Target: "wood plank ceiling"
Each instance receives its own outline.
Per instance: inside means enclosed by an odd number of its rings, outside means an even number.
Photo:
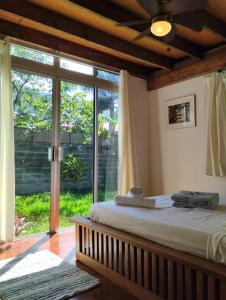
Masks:
[[[175,38],[168,44],[163,43],[152,37],[146,37],[134,42],[133,39],[146,27],[142,25],[130,27],[117,27],[116,23],[135,20],[150,17],[141,7],[136,0],[50,0],[0,0],[0,34],[6,35],[38,44],[77,56],[95,62],[100,65],[107,65],[117,69],[126,69],[136,75],[147,78],[159,70],[172,71],[180,62],[190,58],[197,60],[202,60],[210,50],[225,47],[226,29],[226,0],[209,0],[205,10],[193,14],[192,18],[202,18],[205,22],[205,26],[202,31],[198,33],[180,25],[176,25],[177,32]]]

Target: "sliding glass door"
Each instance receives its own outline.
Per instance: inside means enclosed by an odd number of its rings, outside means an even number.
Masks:
[[[98,146],[97,144],[98,152],[97,151],[98,159],[98,192],[97,201],[108,201],[113,199],[117,192],[117,184],[118,162],[118,93],[107,89],[103,89],[99,88],[97,93],[98,109]]]
[[[12,89],[14,109],[15,162],[16,192],[16,221],[15,230],[16,235],[48,231],[49,227],[50,199],[50,183],[51,165],[47,157],[48,148],[51,144],[52,128],[52,92],[53,82],[51,78],[38,75],[30,72],[12,71],[12,79],[13,89]]]
[[[118,75],[51,54],[17,45],[12,45],[11,49],[12,61],[12,71],[15,135],[15,162],[16,184],[16,236],[49,231],[54,232],[61,228],[72,226],[67,217],[76,216],[88,216],[92,202],[112,200],[117,190],[118,132],[118,100],[117,87]]]
[[[60,197],[60,228],[71,226],[73,225],[68,221],[68,217],[75,216],[88,216],[93,200],[93,153],[94,149],[93,144],[93,138],[94,132],[93,128],[94,116],[94,87],[89,85],[65,81],[61,81],[61,99],[60,122],[60,130],[61,148],[64,154],[61,164],[60,177],[61,180],[60,185],[61,190]]]

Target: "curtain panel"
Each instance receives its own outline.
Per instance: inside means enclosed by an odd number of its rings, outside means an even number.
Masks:
[[[206,118],[206,139],[207,143],[206,152],[206,175],[215,176],[226,176],[226,81],[225,77],[223,73],[214,73],[205,77],[205,98],[206,112],[205,110]]]
[[[13,117],[12,88],[10,57],[9,50],[9,42],[0,39],[0,241],[8,241],[14,239],[15,207],[15,200],[14,159],[14,144]]]
[[[119,91],[119,154],[118,177],[118,191],[119,195],[126,195],[131,188],[137,184],[136,176],[135,172],[134,149],[131,119],[131,105],[129,91],[129,73],[123,70],[120,72]]]

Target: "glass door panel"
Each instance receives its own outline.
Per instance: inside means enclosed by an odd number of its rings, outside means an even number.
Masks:
[[[104,89],[98,89],[98,152],[98,197],[97,201],[107,201],[112,200],[117,193],[117,183],[118,161],[118,93],[110,90]]]
[[[18,236],[48,231],[49,227],[50,199],[50,179],[51,165],[48,159],[48,148],[51,144],[52,102],[52,79],[31,73],[13,70],[12,74],[14,114],[15,155],[15,169],[16,209],[16,227],[15,225],[16,236]]]
[[[92,203],[93,181],[93,125],[94,103],[94,87],[86,85],[63,81],[61,81],[61,103],[60,126],[60,133],[61,145],[64,150],[64,157],[61,163],[61,179],[60,186],[61,190],[60,195],[60,228],[71,226],[73,225],[68,221],[68,217],[82,215],[88,215]]]

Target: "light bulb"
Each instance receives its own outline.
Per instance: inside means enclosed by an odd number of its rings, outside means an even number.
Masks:
[[[172,27],[171,23],[165,20],[161,20],[159,21],[153,22],[151,26],[151,32],[156,36],[157,36],[161,37],[166,35],[171,31]]]

